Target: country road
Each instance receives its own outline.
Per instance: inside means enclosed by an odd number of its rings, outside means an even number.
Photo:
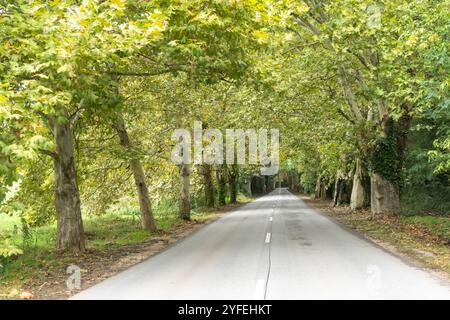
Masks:
[[[325,216],[310,208],[301,199],[284,189],[278,189],[273,192],[230,213],[153,257],[76,295],[71,299],[450,299],[450,289],[449,284],[429,273],[409,264],[334,222]]]

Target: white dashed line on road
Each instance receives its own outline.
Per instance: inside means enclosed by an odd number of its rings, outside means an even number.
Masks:
[[[265,293],[265,280],[263,279],[258,279],[257,282],[254,295],[254,299],[260,300],[264,299]]]

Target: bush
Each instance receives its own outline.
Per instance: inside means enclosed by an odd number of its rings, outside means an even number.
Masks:
[[[11,244],[9,239],[3,239],[5,240],[0,240],[0,272],[3,268],[4,264],[6,264],[7,260],[17,256],[23,254],[23,251],[17,247],[15,245]]]

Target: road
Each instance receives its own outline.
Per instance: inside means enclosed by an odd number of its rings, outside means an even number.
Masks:
[[[285,189],[278,189],[273,192],[228,214],[151,258],[76,295],[72,299],[450,299],[450,287],[448,283],[427,272],[407,263],[307,206],[303,201]]]

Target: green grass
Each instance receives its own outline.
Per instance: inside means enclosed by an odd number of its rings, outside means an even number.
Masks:
[[[450,240],[450,218],[445,216],[401,216],[400,219],[403,223],[407,224],[416,225],[422,228],[427,231],[431,234],[436,235],[438,238]]]
[[[90,248],[102,249],[105,245],[118,244],[129,244],[143,241],[151,235],[148,231],[141,229],[139,218],[127,213],[109,213],[101,216],[85,216],[83,220],[85,232],[87,239],[87,247]],[[20,221],[11,217],[2,217],[2,228],[0,233],[3,237],[8,236],[12,243],[22,248],[28,252],[35,252],[41,250],[51,250],[54,245],[56,229],[56,224],[34,228],[30,229],[31,235],[28,240],[23,239],[23,234],[20,230]],[[159,230],[164,231],[168,230],[180,222],[177,216],[173,214],[162,214],[162,212],[155,212],[155,218]]]
[[[446,216],[433,216],[429,215],[419,216],[399,216],[376,220],[361,219],[360,213],[349,213],[345,214],[338,214],[338,219],[347,224],[351,225],[357,230],[371,237],[393,245],[399,251],[409,255],[424,263],[431,268],[445,272],[450,275],[450,247],[448,244],[450,240],[450,218]]]
[[[130,244],[142,241],[149,237],[150,233],[148,231],[140,229],[139,221],[127,215],[107,214],[107,215],[96,217],[90,217],[84,220],[84,226],[87,239],[87,248],[91,247],[99,249],[103,249],[105,246],[115,244]]]
[[[20,227],[20,220],[16,218],[2,215],[0,234],[2,238],[8,237],[11,243],[23,250],[23,255],[3,261],[3,267],[0,271],[0,283],[5,284],[4,289],[0,284],[0,294],[7,294],[11,288],[20,286],[29,280],[38,281],[44,281],[47,271],[59,269],[70,263],[71,257],[62,256],[57,254],[54,248],[56,228],[56,224],[31,229],[31,234],[28,240],[24,240]],[[141,229],[138,215],[127,212],[111,213],[100,216],[84,216],[84,223],[85,233],[87,238],[86,245],[88,249],[107,250],[112,246],[118,246],[142,242],[152,236],[150,232]],[[159,231],[167,231],[181,222],[174,213],[155,210],[155,217]]]

